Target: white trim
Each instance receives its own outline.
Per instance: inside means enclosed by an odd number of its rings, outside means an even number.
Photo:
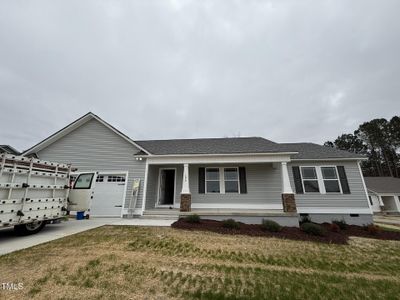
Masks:
[[[205,186],[205,194],[211,194],[209,195],[216,194],[241,194],[240,188],[240,184],[239,167],[235,166],[226,166],[222,167],[205,167],[205,176],[204,180]],[[238,192],[226,192],[225,185],[225,169],[236,169],[237,175]],[[216,182],[218,180],[207,180],[207,169],[218,169],[219,171],[219,180],[218,178],[219,184],[220,192],[208,192],[207,189],[207,181],[212,181]],[[227,180],[232,182],[235,180]]]
[[[193,208],[191,209],[219,209],[217,208],[224,209],[248,209],[246,210],[253,209],[273,209],[282,210],[284,205],[280,204],[238,204],[228,203],[230,204],[222,203],[192,203],[191,207]]]
[[[157,195],[157,199],[155,205],[156,209],[158,207],[175,207],[176,197],[176,184],[177,168],[159,168],[158,177]],[[159,204],[160,196],[160,189],[161,171],[163,171],[164,170],[174,170],[174,188],[173,203],[171,204],[165,204],[163,205]]]
[[[365,192],[367,200],[367,202],[371,211],[371,213],[373,213],[373,209],[371,203],[370,204],[370,199],[369,197],[367,188],[365,183],[364,176],[363,176],[361,167],[360,162],[357,163],[358,167],[360,176],[361,176],[363,188]],[[373,201],[372,199],[371,197],[371,201]]]
[[[282,193],[285,194],[293,194],[293,191],[290,182],[288,170],[287,164],[286,162],[282,162],[281,164],[281,168],[282,186]]]
[[[211,153],[197,154],[166,154],[162,155],[158,154],[152,154],[151,157],[154,158],[173,158],[190,157],[188,158],[195,157],[210,157],[231,156],[270,156],[283,155],[288,156],[300,153],[298,152],[265,152],[263,153],[217,153],[209,154]],[[145,155],[134,155],[137,157],[142,157],[146,158],[149,156]]]
[[[240,185],[240,180],[239,167],[231,167],[227,166],[229,167],[222,167],[223,171],[223,177],[222,175],[223,184],[223,188],[224,194],[241,194]],[[236,192],[226,192],[225,183],[227,181],[229,181],[234,182],[235,180],[225,180],[225,169],[236,169],[237,177],[236,183],[237,181],[238,191]]]
[[[367,208],[342,208],[328,207],[324,208],[318,207],[297,207],[297,212],[300,213],[310,213],[319,214],[317,213],[326,214],[372,214],[372,213],[369,207]]]
[[[62,129],[58,131],[32,147],[24,151],[21,155],[26,155],[34,153],[42,150],[48,146],[52,144],[61,138],[93,119],[97,120],[99,122],[106,127],[128,142],[149,155],[152,154],[139,145],[128,137],[106,122],[96,115],[90,112],[85,115],[74,121]]]
[[[255,155],[249,154],[243,155],[239,154],[231,155],[225,154],[223,155],[202,155],[180,156],[158,156],[152,155],[147,157],[147,161],[151,164],[181,164],[185,163],[192,164],[212,164],[217,163],[221,164],[230,163],[234,164],[247,163],[260,163],[283,162],[290,162],[290,155],[277,155],[263,154]]]
[[[148,165],[147,159],[145,165],[144,183],[143,193],[142,200],[142,205],[141,214],[142,216],[145,209],[146,199],[147,193],[148,175],[149,163]]]
[[[337,166],[333,165],[308,165],[304,166],[299,166],[303,189],[303,193],[306,194],[314,194],[333,195],[342,195],[343,193],[338,171]],[[340,192],[326,192],[326,190],[324,180],[336,180],[338,183]],[[306,192],[305,190],[304,181],[313,181],[317,180],[318,184],[319,192]],[[322,168],[326,168],[325,167],[331,168],[335,168],[336,174],[337,179],[324,179],[322,172]],[[302,171],[302,168],[315,168],[315,170],[317,178],[315,179],[304,179]]]
[[[221,174],[221,167],[205,167],[205,176],[204,180],[205,186],[205,194],[225,194],[223,193],[222,192]],[[207,187],[207,181],[219,182],[219,192],[208,192]],[[218,171],[218,180],[207,180],[207,170],[209,169],[217,169]]]

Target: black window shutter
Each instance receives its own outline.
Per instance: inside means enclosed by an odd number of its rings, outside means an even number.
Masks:
[[[304,193],[303,191],[302,180],[300,170],[301,169],[297,166],[293,166],[292,168],[294,180],[296,193],[298,194],[302,194]]]
[[[247,192],[246,172],[246,171],[245,167],[239,167],[239,173],[240,189],[240,193],[242,194],[246,194]]]
[[[338,174],[339,172],[339,177],[342,188],[343,193],[346,194],[350,194],[350,190],[346,174],[344,166],[337,166]]]
[[[198,178],[198,190],[199,194],[204,194],[205,192],[205,168],[200,167],[199,169]]]

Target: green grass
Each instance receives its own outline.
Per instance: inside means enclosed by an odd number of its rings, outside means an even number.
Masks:
[[[124,298],[147,299],[319,299],[396,299],[400,294],[400,241],[384,241],[360,238],[352,238],[349,245],[334,245],[269,238],[223,235],[213,233],[176,230],[169,228],[155,228],[107,226],[0,257],[0,273],[4,281],[23,282],[25,287],[22,291],[5,292],[0,290],[0,298],[7,292],[6,299],[69,299],[74,298],[97,299],[119,299]]]

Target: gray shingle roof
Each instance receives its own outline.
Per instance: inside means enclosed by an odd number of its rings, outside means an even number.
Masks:
[[[135,142],[151,153],[156,155],[179,154],[226,154],[249,153],[268,153],[280,151],[279,144],[260,137],[244,137],[242,138],[212,138],[190,139],[157,140],[135,141]]]
[[[388,177],[364,177],[366,185],[368,189],[377,193],[395,193],[395,194],[399,193],[400,195],[400,178]]]
[[[363,156],[348,152],[311,143],[276,143],[260,137],[241,137],[239,138],[217,138],[195,139],[154,140],[136,141],[135,142],[154,155],[164,155],[199,154],[227,154],[250,153],[265,153],[288,152],[300,152],[297,154],[293,154],[292,159],[318,159],[341,158],[362,158]]]

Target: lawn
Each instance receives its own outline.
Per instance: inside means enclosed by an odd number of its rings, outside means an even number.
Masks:
[[[118,226],[106,226],[0,257],[0,282],[24,283],[24,288],[17,291],[0,290],[0,299],[71,299],[75,298],[90,299],[400,299],[400,242],[376,240],[363,238],[351,238],[349,245],[333,245],[313,242],[295,241],[273,238],[224,235],[208,232],[196,232],[167,228],[153,228]]]

